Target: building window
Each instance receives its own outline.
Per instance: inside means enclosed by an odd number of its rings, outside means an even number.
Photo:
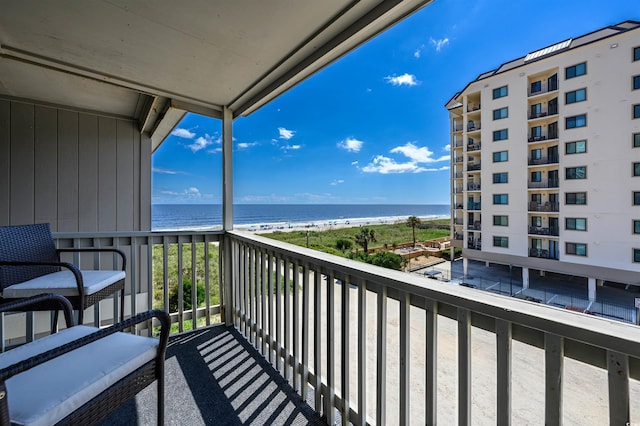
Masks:
[[[633,106],[633,119],[640,118],[640,104],[636,104],[634,105]]]
[[[530,135],[531,138],[540,138],[542,135],[542,126],[536,126],[531,128]]]
[[[494,215],[493,218],[493,225],[496,226],[508,226],[508,216],[506,215]]]
[[[634,47],[633,52],[633,61],[637,61],[640,60],[640,47]]]
[[[503,86],[492,90],[494,91],[493,92],[493,99],[496,99],[507,96],[508,94],[508,86]]]
[[[634,162],[633,165],[633,176],[636,177],[640,176],[640,162]]]
[[[567,242],[566,245],[566,254],[570,255],[583,256],[587,256],[587,245],[583,243],[571,243]]]
[[[633,147],[636,148],[640,147],[640,133],[634,133],[633,136]]]
[[[499,152],[494,152],[493,155],[493,162],[504,162],[508,161],[508,151],[501,151]]]
[[[542,217],[540,216],[534,216],[532,217],[531,218],[531,226],[534,227],[542,227]]]
[[[542,88],[542,82],[540,81],[534,81],[536,82],[532,82],[530,86],[530,93],[533,94],[541,92]]]
[[[640,249],[633,248],[633,262],[636,263],[640,263]]]
[[[565,145],[565,152],[567,155],[581,153],[585,153],[587,144],[586,140],[580,140],[582,141],[567,142]]]
[[[502,172],[504,173],[494,173],[493,176],[493,183],[508,183],[508,173],[506,172]]]
[[[494,194],[493,197],[493,204],[496,205],[507,205],[508,203],[508,194]]]
[[[535,172],[531,172],[531,182],[541,182],[542,180],[542,172],[540,171],[533,171]]]
[[[635,90],[640,89],[640,75],[633,77],[633,90]]]
[[[587,220],[586,218],[565,218],[565,228],[568,230],[586,231],[587,230],[586,226]]]
[[[503,119],[508,117],[508,107],[505,107],[501,108],[493,110],[493,118],[494,120]]]
[[[568,180],[582,179],[586,179],[587,175],[586,170],[586,166],[582,166],[578,167],[569,167],[565,169],[565,178]]]
[[[585,75],[586,73],[586,63],[581,63],[576,65],[568,67],[565,70],[565,79],[568,79],[576,77],[581,75]]]
[[[499,247],[508,248],[508,237],[493,236],[493,246],[495,247]]]
[[[570,205],[586,205],[587,203],[587,196],[586,192],[570,192],[565,194],[565,204]]]
[[[565,128],[568,129],[581,127],[585,127],[586,125],[586,116],[585,114],[581,114],[576,116],[566,117],[565,122]]]
[[[636,206],[640,205],[640,191],[634,191],[633,194],[633,205]]]
[[[633,233],[636,234],[640,234],[640,220],[633,220]]]
[[[565,103],[568,104],[580,102],[586,100],[586,88],[576,90],[565,93]]]
[[[497,141],[504,140],[508,139],[508,129],[502,129],[493,132],[493,141]]]

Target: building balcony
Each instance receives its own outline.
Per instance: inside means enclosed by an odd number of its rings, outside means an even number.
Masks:
[[[532,212],[559,212],[559,203],[554,203],[548,202],[542,203],[530,202],[529,205],[529,211]]]
[[[531,97],[538,96],[550,93],[558,92],[558,82],[556,81],[550,83],[546,82],[542,82],[536,86],[530,86],[528,90],[528,96]]]
[[[478,111],[481,109],[481,105],[479,104],[475,104],[473,105],[468,105],[467,108],[467,112],[471,112]]]
[[[454,189],[454,193],[459,194],[459,193],[463,193],[464,192],[463,187],[457,187]]]
[[[558,113],[558,109],[556,105],[555,107],[547,108],[540,111],[530,111],[528,117],[529,120],[534,120],[540,118],[557,115]]]
[[[462,157],[458,157],[454,158],[454,162],[457,163],[462,163],[464,161],[464,157],[460,156]]]
[[[467,152],[477,151],[481,149],[481,144],[479,143],[476,143],[472,144],[468,144],[467,147]]]
[[[453,131],[456,132],[462,132],[464,128],[462,124],[454,124],[453,127]]]
[[[531,234],[536,235],[555,236],[559,236],[559,228],[555,227],[539,227],[529,226],[529,230],[528,233]]]
[[[539,158],[529,158],[528,163],[530,165],[541,165],[552,164],[556,164],[559,162],[559,158],[556,154],[552,156],[546,156]]]
[[[467,206],[467,210],[481,210],[481,202],[469,202]]]
[[[463,172],[456,172],[454,173],[454,177],[455,179],[459,179],[463,178]]]
[[[559,260],[559,258],[548,250],[544,249],[530,248],[529,253],[529,257],[542,258],[544,259]]]
[[[481,189],[481,184],[479,183],[468,183],[467,186],[467,190],[470,191],[480,191]]]
[[[473,230],[480,231],[482,227],[481,228],[481,223],[480,221],[476,221],[472,224],[469,224],[467,227],[468,230]]]
[[[470,164],[472,165],[467,165],[467,171],[476,171],[481,170],[481,164]]]
[[[592,377],[608,376],[608,395],[604,399],[605,417],[599,422],[617,424],[630,418],[619,405],[638,403],[628,399],[630,382],[640,380],[640,329],[634,326],[463,287],[425,281],[424,277],[365,264],[238,231],[184,232],[57,234],[57,246],[117,246],[128,254],[126,316],[158,304],[167,306],[171,291],[165,274],[170,248],[182,254],[173,260],[181,279],[191,278],[217,296],[207,298],[194,309],[188,307],[182,287],[170,316],[180,332],[191,328],[191,318],[201,319],[192,332],[173,335],[167,352],[166,373],[166,420],[168,424],[197,422],[214,418],[218,421],[269,419],[268,423],[334,423],[338,414],[355,424],[364,424],[364,418],[397,423],[446,423],[479,413],[467,413],[471,387],[482,386],[495,395],[486,409],[503,401],[534,401],[544,408],[548,423],[561,423],[563,416],[581,409],[566,402],[584,391],[580,386]],[[149,387],[113,416],[123,424],[152,423],[155,412],[154,387]],[[535,356],[518,352],[527,346],[527,351],[540,351],[546,360],[546,373],[539,378],[543,383],[516,383],[522,376],[513,374],[510,358]],[[474,359],[476,369],[496,368],[496,383],[477,382],[466,367],[476,345],[495,345],[495,360]],[[202,259],[219,280],[198,277],[189,265],[199,244],[209,249]],[[507,419],[527,423],[527,415],[503,407],[494,411],[498,425]],[[436,352],[439,338],[454,339],[458,362],[451,363],[449,355]],[[575,373],[562,367],[573,358],[590,366]],[[437,401],[454,403],[454,413],[442,414]],[[422,411],[409,404],[409,399],[433,401]],[[481,250],[480,238],[468,239],[466,249]],[[457,382],[452,389],[435,376],[441,373]],[[531,249],[530,256],[550,259],[548,251]],[[556,387],[558,377],[577,376],[575,380],[565,379],[563,387]],[[488,334],[485,341],[474,334],[476,326]],[[151,278],[165,285],[157,295]],[[515,391],[535,387],[540,393]],[[393,359],[412,359],[406,363],[389,362]],[[444,399],[428,397],[443,392]],[[422,383],[409,389],[409,381]],[[528,345],[511,345],[513,339]],[[149,335],[150,327],[137,332]],[[412,354],[414,345],[422,350]]]
[[[538,181],[529,181],[528,184],[528,188],[530,189],[551,188],[558,188],[559,186],[559,180],[557,179],[546,179],[548,180]]]
[[[553,140],[558,138],[558,136],[557,131],[553,133],[544,134],[538,135],[531,135],[528,139],[528,143],[535,142],[540,142],[548,140]]]
[[[473,132],[480,131],[481,129],[481,124],[479,123],[472,123],[467,126],[467,132]]]

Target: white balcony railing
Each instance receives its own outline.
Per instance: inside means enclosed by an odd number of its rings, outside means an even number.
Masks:
[[[474,414],[471,407],[487,396],[473,397],[472,389],[482,389],[471,369],[477,342],[471,338],[481,331],[494,336],[484,341],[483,351],[495,351],[492,369],[496,372],[487,392],[493,397],[495,424],[523,423],[531,413],[512,412],[512,403],[535,399],[533,389],[542,389],[541,403],[546,424],[563,424],[563,416],[580,416],[581,408],[567,403],[585,390],[579,387],[589,374],[601,374],[591,367],[581,371],[575,387],[562,380],[568,373],[563,366],[577,360],[608,372],[608,391],[596,390],[604,400],[609,424],[624,424],[630,421],[630,379],[637,393],[640,374],[640,328],[453,285],[449,285],[402,272],[389,270],[238,232],[230,232],[224,256],[230,256],[231,280],[228,284],[233,297],[233,323],[304,398],[313,392],[316,411],[323,413],[332,425],[338,410],[344,423],[365,424],[452,423],[471,424]],[[535,358],[545,360],[540,382],[536,383],[534,376],[523,378],[512,364],[523,355],[515,350],[514,341],[522,342],[540,352]],[[439,343],[457,352],[457,368],[449,382],[440,380],[448,366],[438,350]],[[440,340],[451,319],[455,323],[450,342]],[[438,398],[442,387],[454,389],[457,382],[457,393],[452,389],[448,398]],[[456,406],[448,418],[443,406],[452,404]],[[515,377],[532,381],[515,384]]]
[[[167,282],[169,264],[178,262],[178,305],[171,318],[181,329],[191,317],[205,317],[207,325],[218,312],[240,330],[302,397],[311,399],[315,409],[333,425],[339,411],[343,422],[358,424],[470,424],[473,418],[490,416],[495,424],[525,423],[535,414],[521,405],[536,402],[546,424],[586,423],[585,407],[600,414],[600,423],[621,424],[640,421],[640,400],[631,396],[640,394],[640,327],[428,279],[418,275],[389,270],[233,230],[229,232],[169,232],[55,235],[59,246],[80,246],[119,247],[129,255],[126,314],[142,311],[159,299],[167,307],[171,283]],[[208,297],[196,310],[186,310],[182,282],[187,271],[193,283],[200,280],[208,295],[215,286],[227,310]],[[202,252],[195,247],[204,243],[204,269],[218,267],[223,285],[209,280],[209,270],[201,280],[190,266]],[[162,295],[153,295],[154,271],[161,270]],[[94,312],[108,323],[111,302]],[[586,392],[583,387],[592,377],[605,383]],[[521,374],[522,365],[536,365],[537,373]],[[192,286],[191,300],[197,300],[196,286]],[[581,402],[589,393],[595,396],[592,401]],[[180,252],[176,258],[170,259],[172,248]],[[219,247],[219,257],[212,255]],[[93,258],[80,261],[99,262]]]

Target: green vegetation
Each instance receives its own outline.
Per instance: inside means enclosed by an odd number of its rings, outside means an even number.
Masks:
[[[363,253],[369,253],[368,249],[369,243],[376,242],[375,231],[366,227],[362,227],[364,228],[360,228],[359,232],[355,236],[355,242],[363,248]]]
[[[164,246],[158,244],[153,247],[153,302],[154,308],[164,309],[164,286],[163,282]],[[178,288],[178,244],[168,244],[167,281],[169,296],[169,312],[177,312]],[[182,243],[182,276],[184,300],[184,310],[191,310],[192,270],[192,243]],[[219,253],[217,245],[210,244],[208,253],[209,263],[210,303],[214,305],[219,303],[218,266],[218,259]],[[205,296],[205,262],[204,243],[195,243],[196,253],[196,277],[198,306],[204,306]]]
[[[349,258],[349,252],[353,248],[349,245],[345,246],[342,241],[338,247],[338,241],[347,240],[356,245],[356,235],[362,232],[364,227],[353,227],[328,230],[321,232],[310,230],[262,234],[262,236],[304,247],[307,247],[307,232],[308,236],[309,248]],[[368,241],[368,249],[384,248],[391,249],[403,244],[413,241],[412,228],[408,227],[404,221],[396,224],[368,225],[365,229],[374,230],[375,242]],[[416,241],[424,241],[448,236],[450,233],[449,218],[422,222],[415,227]]]

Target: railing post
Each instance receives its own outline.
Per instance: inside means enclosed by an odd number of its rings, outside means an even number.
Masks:
[[[470,312],[465,309],[458,308],[458,312],[457,316],[458,322],[458,397],[459,425],[471,425],[471,340],[470,317]]]

